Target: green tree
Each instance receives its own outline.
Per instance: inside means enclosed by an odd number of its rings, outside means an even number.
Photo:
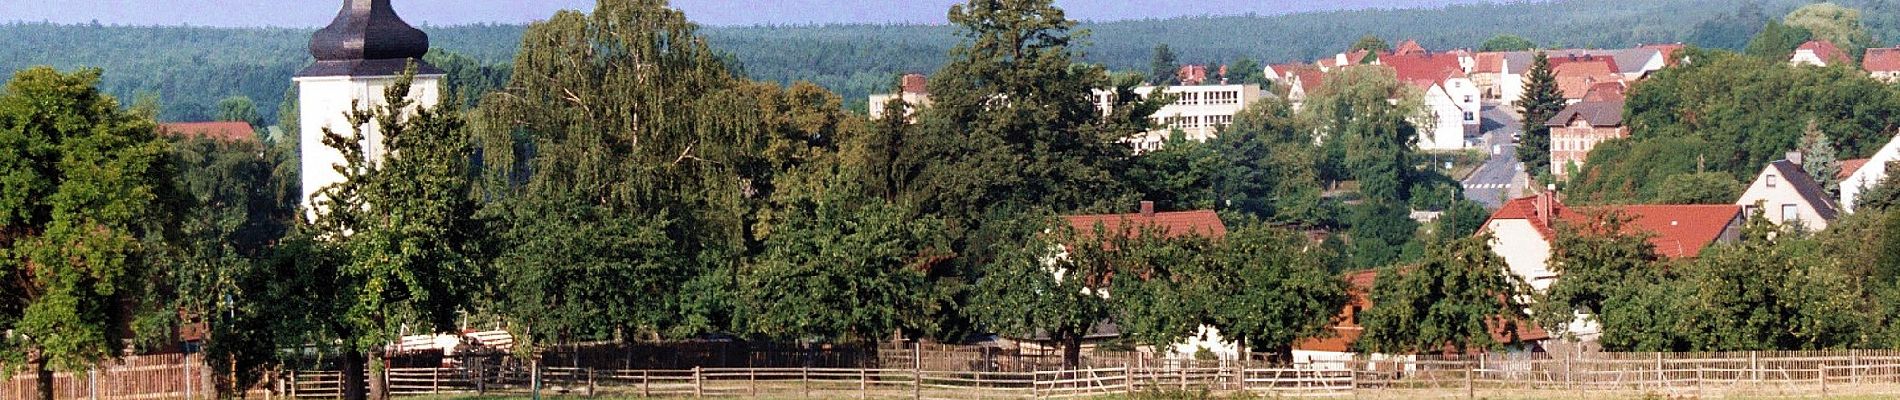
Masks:
[[[1486,52],[1527,51],[1536,48],[1536,45],[1531,41],[1520,36],[1506,34],[1502,34],[1491,38],[1487,40],[1480,46],[1479,51]]]
[[[1143,194],[1145,200],[1155,201],[1158,208],[1168,210],[1214,209],[1218,206],[1225,208],[1221,191],[1216,183],[1226,183],[1222,175],[1229,170],[1228,160],[1224,159],[1214,145],[1186,139],[1183,134],[1176,132],[1160,149],[1135,157],[1131,168],[1125,175],[1128,182]]]
[[[1660,186],[1654,200],[1662,204],[1733,204],[1746,187],[1731,174],[1719,172],[1700,172],[1673,175],[1666,177]]]
[[[1419,224],[1410,218],[1410,209],[1401,204],[1387,201],[1368,201],[1361,204],[1351,206],[1346,221],[1350,226],[1348,232],[1350,236],[1349,251],[1351,263],[1355,268],[1364,269],[1383,267],[1401,261],[1404,247],[1417,237]]]
[[[1123,244],[1143,243],[1157,240],[1151,232],[1130,240],[1127,234],[1098,227],[1085,232],[1050,221],[1046,223],[1031,222],[1014,231],[1023,232],[1027,240],[1007,245],[994,262],[987,265],[974,289],[978,300],[962,305],[977,321],[997,333],[1016,337],[1031,338],[1042,335],[1063,346],[1063,366],[1071,369],[1079,364],[1081,341],[1096,325],[1113,315],[1106,293],[1119,260],[1114,250]],[[1028,233],[1039,231],[1052,232],[1045,234]]]
[[[1326,259],[1329,255],[1314,246],[1305,235],[1256,223],[1248,223],[1231,232],[1222,241],[1213,263],[1225,283],[1209,305],[1214,316],[1211,325],[1220,329],[1223,334],[1254,349],[1266,350],[1283,355],[1282,361],[1290,361],[1291,348],[1298,340],[1324,335],[1334,322],[1333,318],[1348,300],[1345,284],[1327,270]]]
[[[1800,147],[1801,158],[1800,165],[1815,182],[1819,183],[1830,197],[1839,193],[1841,181],[1840,175],[1842,164],[1836,147],[1832,139],[1818,129],[1818,123],[1810,122],[1809,127],[1803,135]]]
[[[1369,66],[1349,68],[1327,76],[1325,85],[1308,99],[1302,111],[1326,144],[1336,148],[1341,157],[1337,162],[1351,178],[1358,181],[1361,193],[1366,199],[1404,204],[1410,200],[1409,192],[1414,178],[1417,128],[1413,121],[1422,111],[1422,95],[1408,85],[1401,84],[1392,69]]]
[[[1866,48],[1877,46],[1872,36],[1863,24],[1861,11],[1829,2],[1821,2],[1803,6],[1793,11],[1784,18],[1784,22],[1787,26],[1802,29],[1811,33],[1814,39],[1826,40],[1838,46],[1851,57],[1859,59]]]
[[[1521,300],[1525,293],[1524,285],[1509,273],[1506,263],[1489,249],[1490,236],[1486,235],[1462,239],[1444,246],[1433,246],[1423,261],[1412,267],[1397,266],[1382,268],[1371,294],[1371,307],[1359,318],[1366,332],[1355,345],[1364,351],[1391,354],[1460,354],[1479,349],[1499,349],[1506,345],[1516,345],[1521,322],[1529,319]],[[1493,336],[1493,331],[1501,332],[1504,340]]]
[[[1312,140],[1311,131],[1288,103],[1279,99],[1264,99],[1249,105],[1235,115],[1234,121],[1207,143],[1218,155],[1222,161],[1213,182],[1214,201],[1216,208],[1241,212],[1264,220],[1308,226],[1320,226],[1330,221],[1332,213],[1321,199],[1321,148]]]
[[[844,183],[800,191],[785,190],[775,202],[775,222],[761,255],[739,272],[739,318],[748,332],[777,340],[875,341],[902,330],[914,337],[933,330],[934,315],[954,311],[949,293],[932,286],[931,271],[948,256],[942,221],[927,217],[919,218],[880,199],[864,196],[855,185]],[[852,182],[834,170],[812,174],[814,182]]]
[[[1814,34],[1805,28],[1788,25],[1778,21],[1769,21],[1755,37],[1749,41],[1743,52],[1751,56],[1766,60],[1781,62],[1787,62],[1791,56],[1792,52],[1805,42],[1814,38]]]
[[[409,325],[420,331],[455,332],[458,313],[470,310],[480,283],[485,254],[480,242],[485,237],[484,222],[475,218],[477,197],[471,182],[473,143],[454,104],[444,108],[421,107],[409,97],[414,70],[413,62],[408,72],[385,90],[386,103],[350,112],[351,132],[323,131],[325,145],[339,151],[345,161],[338,168],[344,180],[319,189],[310,206],[311,217],[300,228],[306,235],[291,240],[309,240],[308,249],[317,253],[305,263],[309,275],[333,287],[333,297],[310,305],[313,317],[332,321],[330,331],[306,333],[318,337],[326,333],[342,340],[343,351],[350,355],[368,353],[368,396],[380,399],[389,395],[382,378],[384,351]],[[362,142],[371,128],[381,137],[380,154],[372,154]],[[347,373],[363,359],[346,355]]]
[[[1549,152],[1550,140],[1550,129],[1545,123],[1563,110],[1567,102],[1557,82],[1547,54],[1540,52],[1534,56],[1531,68],[1526,75],[1523,96],[1514,103],[1523,117],[1522,138],[1517,147],[1517,157],[1525,166],[1525,170],[1533,176],[1540,176],[1550,172],[1551,160]]]
[[[1367,34],[1358,39],[1349,49],[1349,51],[1366,51],[1371,54],[1375,54],[1383,52],[1390,52],[1394,49],[1391,44],[1375,35]]]
[[[1749,41],[1769,19],[1765,13],[1761,3],[1757,1],[1745,2],[1735,13],[1717,16],[1701,22],[1696,25],[1686,43],[1693,43],[1700,47],[1711,49],[1742,50],[1748,45]]]
[[[0,354],[7,376],[29,368],[38,380],[37,399],[52,400],[55,370],[79,372],[122,354],[127,338],[124,334],[141,315],[162,317],[167,304],[150,293],[155,279],[165,272],[165,254],[179,217],[175,212],[188,201],[172,190],[173,172],[168,144],[156,137],[154,122],[123,110],[118,102],[98,89],[101,70],[89,69],[65,73],[41,66],[17,73],[0,95],[0,249],[0,329],[9,333],[0,343]],[[141,328],[139,334],[163,334]]]
[[[219,101],[217,105],[217,120],[222,121],[245,122],[254,127],[261,127],[265,125],[254,101],[248,97],[240,96],[232,96]]]
[[[1272,90],[1269,86],[1271,82],[1266,75],[1266,71],[1260,63],[1249,57],[1241,57],[1232,64],[1230,69],[1229,82],[1235,84],[1262,85],[1264,90]]]
[[[1155,47],[1151,62],[1148,83],[1157,86],[1166,86],[1178,84],[1178,73],[1181,66],[1178,58],[1168,45],[1162,44]]]
[[[1557,240],[1549,263],[1551,271],[1560,275],[1544,293],[1538,294],[1533,313],[1540,325],[1553,334],[1567,335],[1576,315],[1583,315],[1589,322],[1604,324],[1608,321],[1625,321],[1633,319],[1620,313],[1646,311],[1642,304],[1629,304],[1631,297],[1643,295],[1632,291],[1648,287],[1643,284],[1654,280],[1662,262],[1647,234],[1631,231],[1628,217],[1612,213],[1604,215],[1592,215],[1578,223],[1567,223],[1557,226]],[[1641,341],[1623,338],[1627,331],[1643,328],[1615,325],[1604,329],[1617,332],[1606,333],[1606,342],[1620,344]]]

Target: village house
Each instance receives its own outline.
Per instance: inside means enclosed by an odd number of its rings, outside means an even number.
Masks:
[[[893,94],[881,94],[871,95],[868,100],[868,108],[869,116],[873,119],[880,119],[884,117],[886,105],[894,100],[901,100],[905,105],[906,117],[914,122],[916,113],[932,104],[927,85],[927,76],[920,74],[913,73],[903,75],[900,82],[900,92]]]
[[[1437,53],[1412,52],[1390,55],[1380,60],[1380,64],[1392,69],[1400,82],[1419,89],[1423,96],[1424,105],[1432,116],[1431,121],[1414,121],[1419,127],[1417,146],[1425,150],[1461,150],[1469,145],[1467,138],[1477,135],[1480,130],[1481,94],[1475,83],[1467,76],[1461,64],[1462,57],[1454,53]]]
[[[1770,221],[1782,226],[1792,226],[1807,232],[1817,232],[1826,229],[1838,215],[1838,209],[1823,187],[1812,178],[1801,166],[1802,158],[1799,153],[1790,153],[1788,158],[1769,163],[1735,204],[1743,207],[1745,216],[1759,212]]]
[[[1854,213],[1861,194],[1879,184],[1888,177],[1890,164],[1900,160],[1900,139],[1890,141],[1880,149],[1869,159],[1849,160],[1843,162],[1842,172],[1847,176],[1839,182],[1840,199],[1837,205],[1845,213]]]
[[[1622,99],[1607,101],[1584,101],[1569,105],[1544,124],[1550,129],[1550,141],[1551,173],[1559,180],[1568,179],[1572,173],[1581,170],[1593,148],[1607,140],[1630,137],[1630,130],[1623,121],[1625,103]],[[1620,94],[1598,93],[1599,98],[1618,98]]]
[[[1843,51],[1839,47],[1827,40],[1811,40],[1799,46],[1792,54],[1789,63],[1798,66],[1804,65],[1808,66],[1825,67],[1832,65],[1853,65],[1853,60]]]
[[[1865,51],[1861,66],[1874,78],[1890,83],[1900,82],[1900,47],[1895,48],[1870,48]]]
[[[1497,100],[1502,98],[1499,81],[1501,77],[1505,63],[1505,52],[1480,52],[1475,55],[1472,66],[1469,70],[1468,75],[1479,89],[1483,98],[1487,100]]]
[[[1596,86],[1608,84],[1623,85],[1625,80],[1621,74],[1617,73],[1617,66],[1614,59],[1606,57],[1583,56],[1552,60],[1553,74],[1559,89],[1568,104],[1580,103]]]
[[[1316,67],[1308,69],[1293,70],[1286,79],[1287,101],[1294,110],[1302,109],[1306,100],[1324,84],[1325,73]]]

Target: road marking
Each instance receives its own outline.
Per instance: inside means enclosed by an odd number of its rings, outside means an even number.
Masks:
[[[1475,190],[1498,189],[1505,189],[1509,187],[1509,184],[1465,184],[1464,187],[1468,190]]]

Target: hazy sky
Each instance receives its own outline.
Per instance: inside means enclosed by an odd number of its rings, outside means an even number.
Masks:
[[[330,22],[343,0],[0,0],[0,21],[48,21],[62,23],[87,23],[95,20],[104,24],[155,25],[318,27]],[[956,0],[673,0],[672,4],[686,11],[691,19],[704,25],[801,24],[824,23],[943,23],[948,6],[963,2]],[[1404,7],[1432,7],[1456,3],[1475,3],[1481,0],[1057,0],[1072,18],[1098,21],[1193,15],[1266,14],[1321,10]],[[543,19],[560,9],[590,9],[594,0],[393,0],[398,12],[413,24],[451,25],[484,22],[521,23]]]

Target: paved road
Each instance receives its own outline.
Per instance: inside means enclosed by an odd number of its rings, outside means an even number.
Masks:
[[[1466,197],[1484,204],[1489,208],[1495,209],[1501,206],[1518,172],[1520,165],[1516,158],[1516,147],[1512,142],[1511,136],[1521,131],[1520,122],[1496,103],[1486,102],[1483,111],[1482,128],[1484,132],[1481,146],[1492,154],[1491,159],[1463,182],[1466,190]]]

